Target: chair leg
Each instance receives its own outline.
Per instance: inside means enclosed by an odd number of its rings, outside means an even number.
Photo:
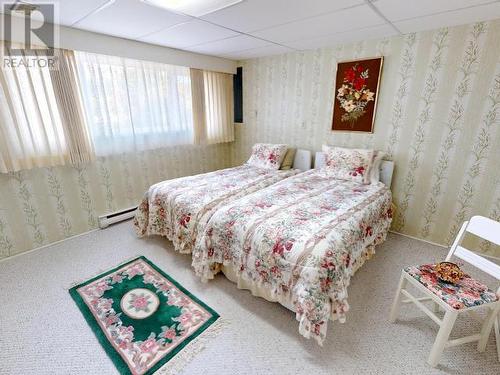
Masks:
[[[428,364],[434,367],[438,364],[453,327],[458,315],[458,312],[449,310],[447,310],[444,317],[440,328],[430,353],[428,360]]]
[[[398,317],[401,305],[402,297],[403,297],[401,291],[405,287],[407,283],[407,279],[405,277],[404,271],[403,271],[400,279],[397,291],[391,310],[389,320],[392,323],[394,323]]]
[[[500,306],[499,306],[492,309],[491,309],[487,316],[487,317],[482,326],[481,331],[480,333],[481,337],[478,343],[477,348],[479,352],[484,352],[492,328],[495,321],[496,321],[500,308]]]
[[[438,312],[440,311],[440,307],[438,303],[434,302],[433,303],[433,312],[437,313]]]
[[[500,360],[500,334],[499,319],[499,315],[497,315],[494,325],[495,337],[497,349],[497,351],[499,362]]]

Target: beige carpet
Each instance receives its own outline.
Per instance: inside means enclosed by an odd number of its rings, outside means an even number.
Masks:
[[[222,276],[207,284],[200,283],[191,271],[189,257],[174,253],[169,242],[160,238],[136,239],[130,221],[74,239],[0,263],[0,374],[115,374],[116,370],[95,338],[66,290],[72,282],[84,279],[136,255],[144,255],[172,276],[231,322],[184,370],[184,374],[409,374],[500,374],[500,365],[496,356],[494,340],[491,336],[485,353],[478,353],[473,343],[446,350],[438,369],[432,369],[425,364],[437,330],[435,324],[415,309],[408,307],[402,309],[402,318],[395,326],[387,322],[387,315],[402,266],[441,259],[445,253],[443,249],[397,235],[390,235],[388,241],[377,249],[377,253],[355,276],[349,289],[351,309],[345,324],[331,323],[324,348],[301,337],[293,313],[278,305],[251,296],[249,292],[240,290]],[[479,326],[473,319],[464,318],[452,335],[466,334]]]

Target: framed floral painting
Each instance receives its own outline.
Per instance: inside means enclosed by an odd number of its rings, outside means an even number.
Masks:
[[[344,131],[367,132],[372,133],[375,116],[378,93],[383,61],[383,57],[351,61],[338,63],[336,79],[332,127],[332,131]]]

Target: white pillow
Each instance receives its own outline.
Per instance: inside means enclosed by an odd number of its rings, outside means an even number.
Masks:
[[[272,144],[256,143],[252,148],[252,153],[247,163],[254,166],[262,168],[271,169],[279,169],[287,151],[289,145],[283,144]]]
[[[380,181],[380,168],[382,161],[386,154],[385,152],[381,151],[374,151],[374,155],[372,165],[370,172],[370,183],[376,183]]]
[[[371,171],[374,158],[374,151],[370,149],[351,149],[339,147],[334,147],[323,145],[323,152],[325,152],[326,158],[326,164],[325,171],[331,176],[338,179],[351,180],[365,184],[371,184]]]

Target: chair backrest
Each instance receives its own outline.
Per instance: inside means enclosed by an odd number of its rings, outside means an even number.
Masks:
[[[474,216],[468,221],[464,222],[457,236],[454,241],[446,258],[447,262],[453,256],[457,257],[488,274],[500,281],[500,266],[493,262],[467,249],[460,245],[466,233],[470,233],[496,244],[496,245],[500,245],[500,223],[488,218],[480,216]]]

